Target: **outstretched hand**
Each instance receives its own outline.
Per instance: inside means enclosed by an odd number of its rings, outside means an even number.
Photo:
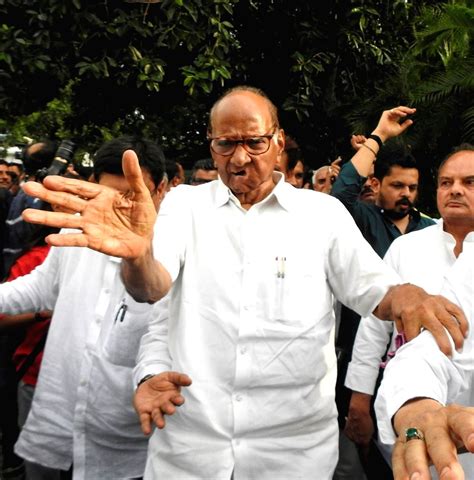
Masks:
[[[191,385],[192,381],[186,374],[175,372],[164,372],[150,378],[139,386],[135,394],[134,401],[134,406],[139,416],[141,427],[144,434],[148,436],[151,432],[151,422],[153,421],[157,427],[161,429],[165,427],[165,415],[173,415],[176,411],[176,407],[181,406],[185,400],[181,393],[181,387],[185,387]]]
[[[23,213],[23,218],[28,222],[62,228],[80,229],[81,233],[55,234],[47,236],[47,242],[54,246],[72,246],[87,247],[109,255],[132,259],[142,256],[150,247],[156,215],[156,208],[152,200],[151,195],[144,181],[137,157],[134,151],[128,150],[123,154],[122,163],[123,171],[130,188],[128,192],[124,193],[99,184],[56,176],[47,176],[42,184],[28,181],[23,188],[27,194],[39,198],[48,203],[61,206],[80,214],[55,212],[27,208]]]
[[[423,328],[429,330],[435,339],[441,351],[447,355],[452,354],[452,349],[448,334],[450,335],[456,349],[460,350],[468,333],[468,322],[461,308],[441,295],[430,295],[421,288],[411,284],[405,284],[392,287],[374,312],[377,317],[384,319],[391,319],[395,321],[398,331],[404,333],[408,341],[417,336]]]
[[[430,399],[416,399],[404,405],[394,416],[394,425],[399,435],[392,454],[392,465],[395,480],[404,480],[415,478],[422,480],[431,479],[428,465],[433,464],[443,480],[463,480],[470,477],[465,476],[457,457],[457,451],[468,451],[474,454],[474,408],[457,405],[449,405],[445,407]],[[424,436],[424,440],[420,439],[413,439],[406,442],[405,433],[408,428],[415,428]],[[418,477],[413,476],[418,473]]]

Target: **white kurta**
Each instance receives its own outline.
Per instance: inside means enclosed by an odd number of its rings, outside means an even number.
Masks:
[[[389,248],[384,258],[385,262],[398,272],[403,282],[409,282],[423,287],[428,293],[436,295],[441,291],[446,273],[456,264],[456,258],[453,252],[455,241],[451,234],[443,231],[443,224],[441,220],[439,223],[416,232],[412,232],[396,239]],[[354,391],[361,392],[373,395],[381,361],[394,331],[394,324],[390,322],[381,322],[372,315],[361,319],[354,344],[351,361],[346,375],[345,386]],[[394,350],[393,339],[389,351]],[[465,240],[470,243],[469,237]]]
[[[194,383],[183,391],[187,401],[168,421],[165,429],[154,433],[150,441],[146,478],[163,479],[230,479],[233,471],[235,479],[330,479],[337,461],[338,430],[334,397],[336,370],[334,335],[333,295],[359,313],[366,315],[376,307],[390,286],[399,282],[397,275],[383,263],[363,238],[351,217],[339,201],[329,196],[308,190],[297,190],[278,177],[279,182],[270,196],[246,212],[220,180],[198,187],[177,187],[164,200],[156,226],[155,254],[171,274],[174,281],[170,299],[169,336],[162,334],[163,323],[157,320],[144,338],[135,375],[136,382],[145,375],[171,369],[189,374]]]
[[[442,223],[417,232],[411,233],[394,242],[392,257],[399,262],[401,275],[404,280],[412,282],[415,276],[419,285],[441,294],[462,307],[470,325],[469,336],[465,341],[462,353],[454,352],[452,361],[440,351],[430,332],[424,332],[401,348],[387,366],[375,405],[381,441],[386,444],[394,444],[395,437],[391,422],[392,417],[403,404],[410,399],[418,397],[432,398],[443,404],[458,403],[469,406],[474,406],[474,307],[473,299],[474,291],[474,232],[469,234],[464,241],[462,252],[456,260],[453,253],[454,241],[452,236],[442,230]],[[474,478],[474,455],[466,454],[460,456],[467,478]]]
[[[44,263],[28,275],[0,286],[0,311],[12,314],[47,309],[54,310],[31,411],[16,446],[17,454],[31,461],[53,468],[68,469],[74,461],[74,479],[112,479],[136,477],[143,475],[146,456],[147,440],[141,432],[136,414],[132,406],[133,391],[132,372],[140,338],[146,330],[152,310],[149,304],[137,304],[125,292],[119,273],[120,260],[83,248],[53,248]],[[122,303],[128,304],[126,314],[115,319]]]

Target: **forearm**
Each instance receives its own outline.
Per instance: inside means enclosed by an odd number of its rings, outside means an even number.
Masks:
[[[352,156],[351,162],[360,176],[367,177],[371,172],[373,163],[376,159],[379,152],[379,147],[378,143],[374,139],[368,138],[361,148],[357,151],[353,157]],[[376,129],[373,134],[379,136],[382,142],[385,142],[386,138],[384,134]]]
[[[122,263],[122,271],[121,269],[122,280],[127,290],[134,299],[138,302],[144,302],[153,303],[164,297],[170,289],[172,284],[171,276],[163,265],[153,257],[151,247],[144,256],[134,259],[124,259]]]
[[[363,317],[360,322],[354,344],[351,361],[349,364],[344,385],[352,390],[372,395],[374,393],[375,387],[379,373],[380,365],[390,340],[393,330],[393,326],[392,322],[382,322],[372,316],[367,317]]]

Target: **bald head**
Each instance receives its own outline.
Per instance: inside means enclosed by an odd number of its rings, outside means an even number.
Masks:
[[[208,129],[208,135],[213,131],[214,119],[216,111],[218,110],[223,100],[235,95],[244,94],[249,97],[253,96],[257,98],[265,103],[268,110],[274,127],[279,129],[279,124],[277,108],[263,91],[255,87],[247,86],[243,85],[232,88],[228,90],[215,102],[210,111]]]

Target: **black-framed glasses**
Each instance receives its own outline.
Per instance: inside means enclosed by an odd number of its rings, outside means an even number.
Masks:
[[[260,155],[265,153],[269,150],[271,141],[277,130],[276,128],[272,134],[251,136],[240,139],[230,139],[222,137],[208,138],[211,150],[217,154],[225,156],[229,156],[233,154],[239,144],[251,155]]]

